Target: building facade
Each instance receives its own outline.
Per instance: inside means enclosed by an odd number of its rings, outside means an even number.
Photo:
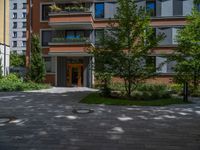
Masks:
[[[10,40],[11,52],[15,52],[19,54],[25,54],[26,48],[26,23],[27,25],[26,16],[26,12],[27,0],[10,0]]]
[[[116,0],[83,0],[78,3],[67,0],[35,0],[31,5],[29,0],[28,3],[29,6],[27,10],[29,24],[27,25],[28,35],[27,40],[29,41],[27,44],[27,62],[29,62],[30,56],[30,38],[31,33],[36,33],[40,35],[41,43],[47,71],[46,78],[46,82],[51,83],[57,86],[85,86],[90,87],[94,83],[94,79],[92,69],[92,65],[93,57],[85,51],[86,46],[90,45],[95,46],[102,35],[103,30],[107,27],[117,10],[117,5]],[[138,7],[146,7],[147,10],[151,12],[151,24],[154,28],[156,34],[165,33],[166,37],[163,41],[159,43],[159,46],[153,49],[151,57],[155,62],[155,67],[166,61],[167,57],[165,56],[172,53],[173,49],[177,47],[176,37],[178,29],[182,28],[186,23],[186,15],[190,14],[194,5],[192,0],[137,0]],[[160,74],[155,78],[148,81],[150,82],[170,83],[174,72],[172,68],[174,66],[175,62],[171,62],[169,63],[165,63],[157,72]],[[55,5],[60,9],[50,9],[50,6]]]
[[[0,58],[2,70],[4,75],[8,74],[9,72],[9,60],[10,52],[9,33],[9,3],[5,0],[6,1],[2,0],[0,2],[0,17],[1,15],[0,20]]]

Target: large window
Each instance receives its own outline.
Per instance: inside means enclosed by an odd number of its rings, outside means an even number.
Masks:
[[[147,12],[151,15],[149,16],[156,16],[156,2],[154,1],[147,1],[146,4],[146,8]]]
[[[52,69],[51,64],[52,66],[51,61],[52,63],[51,57],[44,57],[45,65],[46,71],[47,73],[51,73],[52,71]]]
[[[17,19],[17,13],[13,13],[13,19]]]
[[[27,3],[23,3],[22,9],[26,9],[27,5]]]
[[[26,36],[26,31],[23,31],[22,33],[22,37],[25,38]]]
[[[78,38],[82,38],[87,37],[88,39],[90,35],[90,31],[86,31],[80,30],[75,31],[71,30],[73,31],[66,31],[66,35],[65,38],[69,39]]]
[[[17,47],[17,41],[13,41],[13,47]]]
[[[56,62],[55,57],[44,57],[45,66],[47,74],[48,73],[55,73],[55,60]]]
[[[17,22],[13,22],[13,27],[14,29],[17,28]]]
[[[13,5],[13,9],[16,10],[17,8],[17,3],[14,3]]]
[[[28,23],[24,22],[22,24],[22,28],[26,28],[27,24]]]
[[[104,3],[96,3],[95,6],[95,18],[104,18],[104,13],[105,15],[104,10]]]
[[[51,42],[52,35],[52,31],[48,30],[44,30],[46,31],[42,31],[42,37],[41,40],[42,38],[41,44],[42,42],[42,46],[48,46],[48,43]]]
[[[196,7],[199,12],[200,12],[200,3],[195,5],[197,6]]]
[[[95,44],[100,44],[101,40],[103,40],[104,36],[104,30],[102,29],[97,29],[99,30],[95,30]]]
[[[156,56],[156,67],[158,68],[157,73],[174,73],[174,68],[176,64],[176,62],[174,61],[168,61],[168,58],[163,56],[162,58],[162,56],[158,56],[157,58]]]
[[[25,19],[26,19],[26,14],[27,16],[26,12],[23,12],[22,14],[22,18]]]
[[[41,17],[42,21],[47,21],[49,18],[50,7],[48,7],[52,5],[50,4],[44,4],[46,5],[42,5],[42,19]]]
[[[15,32],[17,31],[13,32],[13,38],[17,38],[17,32]]]
[[[22,41],[22,47],[26,47],[26,41]]]

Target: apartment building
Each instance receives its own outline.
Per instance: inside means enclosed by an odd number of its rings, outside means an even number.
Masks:
[[[63,87],[68,86],[82,86],[91,87],[94,82],[93,72],[91,68],[93,59],[93,57],[85,51],[86,46],[90,45],[94,46],[97,44],[102,33],[114,16],[117,6],[116,0],[83,0],[77,4],[76,1],[60,0],[55,1],[47,0],[34,0],[32,5],[28,0],[28,22],[27,29],[29,32],[27,47],[27,62],[29,62],[30,54],[30,37],[31,33],[36,33],[40,35],[41,43],[47,71],[46,76],[46,82],[50,83],[54,85]],[[151,24],[155,29],[155,33],[159,34],[160,32],[165,33],[166,37],[163,41],[159,43],[159,46],[154,48],[150,57],[154,60],[155,66],[159,66],[161,63],[165,62],[167,58],[166,55],[171,54],[177,46],[176,38],[177,30],[183,27],[186,23],[186,15],[190,14],[194,5],[192,0],[137,0],[138,7],[146,7],[147,10],[151,12]],[[172,68],[175,64],[174,61],[169,63],[165,63],[160,70],[156,71],[160,74],[155,78],[150,81],[152,82],[170,83],[174,72]],[[60,8],[52,12],[50,6],[55,4]]]
[[[9,62],[10,48],[9,43],[10,45],[9,40],[9,3],[5,0],[1,0],[0,3],[0,17],[1,15],[0,20],[0,57],[2,69],[4,75],[8,74],[9,72]]]
[[[27,25],[26,16],[26,12],[27,0],[11,0],[9,1],[10,3],[10,40],[11,52],[15,52],[19,54],[25,54],[26,48],[26,23]]]

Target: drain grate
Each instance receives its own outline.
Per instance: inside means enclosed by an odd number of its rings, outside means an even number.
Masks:
[[[86,114],[93,113],[95,111],[91,109],[79,108],[81,109],[75,109],[71,112],[78,114]]]
[[[0,124],[5,123],[10,123],[8,122],[12,121],[17,119],[14,117],[0,117]]]

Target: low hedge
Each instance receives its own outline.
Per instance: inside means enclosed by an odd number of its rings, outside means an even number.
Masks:
[[[18,77],[17,76],[16,74],[11,74],[5,77],[2,77],[0,80],[0,91],[6,92],[21,91],[34,90],[45,89],[50,88],[50,85],[46,84],[41,84],[30,82],[25,82]]]

